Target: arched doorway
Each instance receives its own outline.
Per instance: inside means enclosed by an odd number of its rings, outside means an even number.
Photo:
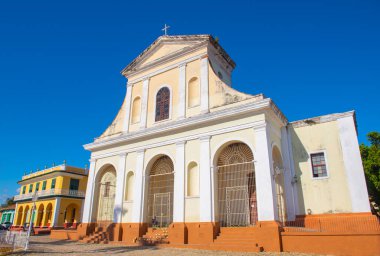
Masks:
[[[218,156],[217,161],[217,180],[218,216],[218,220],[221,227],[244,226],[255,225],[257,221],[257,201],[256,194],[255,173],[253,160],[254,158],[251,150],[245,143],[231,143],[223,149]]]
[[[52,223],[51,224],[52,212],[52,205],[53,204],[49,203],[46,208],[45,214],[45,218],[44,221],[43,226],[50,227]]]
[[[149,170],[148,202],[148,222],[150,226],[159,227],[167,227],[173,220],[173,202],[174,180],[174,166],[172,160],[167,156],[162,156],[156,159]]]
[[[36,225],[35,226],[39,227],[43,225],[44,208],[44,207],[43,203],[42,205],[41,203],[39,207],[38,206],[37,218]]]
[[[281,222],[285,222],[287,218],[286,207],[285,187],[284,184],[284,172],[283,163],[282,159],[281,154],[277,146],[274,146],[272,150],[273,169],[276,189],[276,199],[278,214],[278,220]]]
[[[28,204],[25,208],[22,221],[20,225],[22,225],[29,224],[30,220],[30,210]]]
[[[98,190],[97,201],[97,206],[96,221],[99,226],[108,225],[113,222],[114,216],[114,206],[116,187],[116,171],[113,166],[109,166],[101,175],[98,179],[97,186]],[[72,215],[72,211],[70,214]]]
[[[22,221],[23,217],[23,208],[22,206],[18,209],[17,214],[17,219],[16,224],[17,226],[22,225],[23,225]]]
[[[76,227],[76,223],[78,222],[78,217],[79,213],[78,211],[79,207],[77,204],[71,203],[67,207],[66,206],[64,219],[65,223],[65,228]]]

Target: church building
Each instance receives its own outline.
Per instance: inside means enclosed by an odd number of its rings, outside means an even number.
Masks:
[[[252,234],[255,238],[245,245],[239,245],[240,249],[281,251],[283,247],[280,234],[288,224],[301,219],[338,217],[371,216],[367,190],[358,143],[355,115],[354,111],[326,115],[293,122],[289,121],[272,99],[261,94],[252,95],[234,90],[231,76],[236,64],[216,40],[211,35],[195,35],[173,36],[164,35],[160,37],[120,72],[127,79],[125,99],[110,126],[91,143],[84,145],[85,149],[91,151],[90,167],[82,220],[78,228],[78,238],[90,241],[94,234],[107,233],[107,241],[121,241],[127,244],[139,243],[158,233],[162,242],[174,245],[202,245],[207,246],[228,245],[228,235]]]

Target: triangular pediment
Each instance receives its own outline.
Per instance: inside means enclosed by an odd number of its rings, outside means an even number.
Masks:
[[[129,73],[149,65],[160,61],[164,59],[172,57],[176,54],[190,50],[194,47],[198,46],[204,43],[209,41],[210,35],[195,35],[193,36],[161,36],[147,48],[134,60],[122,71],[122,75],[123,74]]]

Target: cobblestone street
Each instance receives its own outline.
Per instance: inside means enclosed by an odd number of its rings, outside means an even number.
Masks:
[[[30,250],[27,252],[20,250],[8,255],[76,255],[80,256],[87,255],[92,255],[90,256],[111,254],[124,255],[142,255],[146,256],[155,255],[163,255],[167,256],[176,255],[187,255],[191,256],[200,255],[204,256],[211,255],[242,255],[279,256],[316,256],[317,254],[287,253],[251,253],[233,252],[213,251],[190,249],[163,248],[151,247],[129,247],[122,245],[116,245],[110,244],[106,245],[96,244],[86,244],[72,241],[62,240],[54,240],[49,238],[49,236],[36,236],[31,237],[30,246]]]

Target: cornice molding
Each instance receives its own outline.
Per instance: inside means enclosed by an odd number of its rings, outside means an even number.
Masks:
[[[252,112],[256,112],[262,110],[267,109],[271,107],[271,99],[267,98],[261,100],[257,102],[253,102],[209,113],[179,120],[174,121],[134,132],[121,134],[120,136],[102,140],[84,145],[84,149],[92,151],[101,150],[101,149],[111,147],[120,144],[131,142],[135,140],[142,140],[152,136],[159,136],[160,133],[175,132],[181,129],[193,126],[203,125],[208,123],[233,117],[236,118],[242,115]]]

